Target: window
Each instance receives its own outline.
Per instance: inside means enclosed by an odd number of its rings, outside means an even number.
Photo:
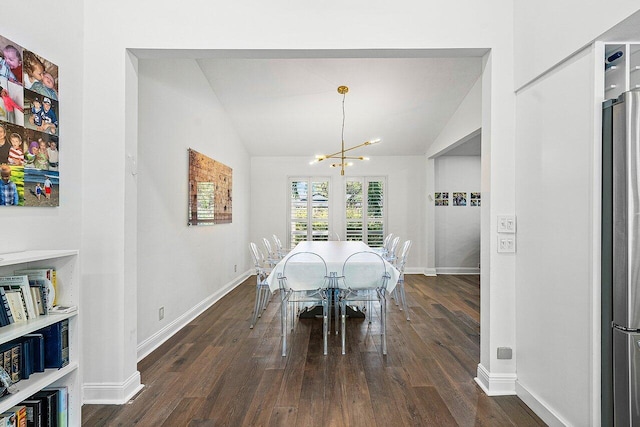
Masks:
[[[329,178],[296,178],[290,180],[289,188],[290,194],[289,222],[290,224],[289,245],[293,246],[301,241],[310,240],[329,240],[329,224],[330,220],[329,215]]]
[[[345,198],[346,196],[345,209],[346,240],[360,240],[372,247],[381,247],[384,239],[385,212],[384,193],[385,182],[383,178],[375,177],[349,177],[346,181]]]

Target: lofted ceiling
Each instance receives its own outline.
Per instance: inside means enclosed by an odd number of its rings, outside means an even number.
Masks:
[[[423,155],[437,137],[481,74],[481,57],[456,57],[400,58],[297,58],[267,59],[227,58],[198,58],[197,62],[215,94],[228,114],[251,156],[307,156],[311,159],[316,154],[327,154],[340,150],[342,119],[342,96],[337,91],[337,86],[344,85],[350,87],[344,103],[345,113],[344,137],[347,148],[375,138],[382,138],[382,143],[357,152],[358,155]]]

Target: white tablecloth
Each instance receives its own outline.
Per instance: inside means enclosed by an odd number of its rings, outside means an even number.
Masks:
[[[328,273],[334,273],[339,277],[342,273],[343,265],[346,259],[351,255],[358,252],[367,251],[373,251],[369,246],[362,242],[358,241],[305,241],[299,243],[291,252],[276,265],[267,279],[271,291],[279,290],[278,274],[282,272],[284,264],[289,257],[297,253],[304,252],[312,252],[318,254],[324,259],[327,266]],[[385,264],[390,277],[387,286],[388,292],[392,292],[397,283],[399,276],[399,271],[386,261]]]

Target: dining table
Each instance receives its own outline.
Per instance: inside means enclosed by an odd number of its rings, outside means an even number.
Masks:
[[[348,257],[356,253],[365,251],[378,252],[377,250],[370,247],[362,241],[301,241],[291,251],[276,264],[271,273],[267,279],[271,293],[279,289],[278,275],[282,272],[287,259],[297,253],[306,252],[311,252],[320,255],[326,263],[328,275],[341,276],[344,263]],[[399,271],[391,264],[385,260],[385,266],[390,277],[386,288],[389,293],[392,292],[396,285],[400,275]],[[295,289],[295,283],[291,283],[290,286]],[[367,268],[367,265],[363,265],[362,268]]]

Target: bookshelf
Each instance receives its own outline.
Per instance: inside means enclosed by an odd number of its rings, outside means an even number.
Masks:
[[[29,379],[24,379],[15,384],[16,391],[12,394],[0,398],[0,413],[21,402],[43,388],[65,386],[68,391],[68,426],[81,426],[81,409],[80,336],[79,309],[73,313],[43,315],[26,322],[16,323],[0,328],[0,345],[65,319],[69,319],[69,364],[61,369],[48,369],[41,373],[32,373]],[[57,279],[56,300],[58,305],[74,305],[79,307],[80,299],[78,255],[78,250],[39,250],[0,254],[0,275],[13,275],[14,270],[47,267],[53,267],[56,271]]]

